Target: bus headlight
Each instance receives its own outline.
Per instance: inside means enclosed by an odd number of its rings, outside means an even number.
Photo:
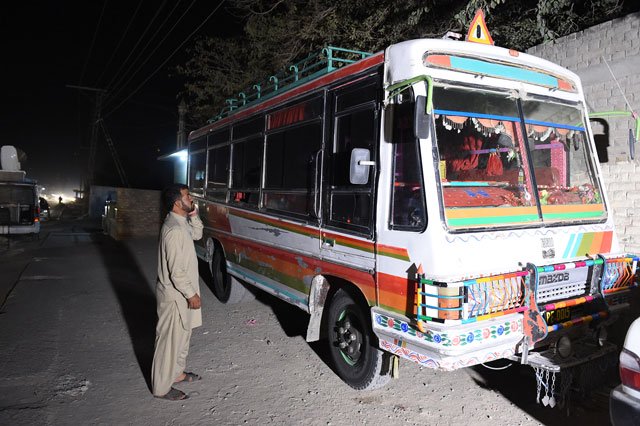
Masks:
[[[566,358],[570,356],[572,352],[572,345],[571,341],[569,337],[565,335],[560,338],[556,343],[555,352],[562,358]]]

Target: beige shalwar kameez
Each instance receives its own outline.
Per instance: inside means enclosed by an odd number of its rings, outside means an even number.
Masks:
[[[158,274],[156,290],[158,322],[156,329],[155,351],[152,368],[152,388],[154,396],[162,396],[168,393],[175,379],[184,371],[192,329],[202,325],[201,309],[189,309],[187,299],[200,294],[199,283],[198,262],[193,241],[202,238],[203,224],[197,215],[187,218],[170,211],[162,225],[158,254]]]

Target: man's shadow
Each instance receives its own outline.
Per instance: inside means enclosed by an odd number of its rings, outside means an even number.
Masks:
[[[107,271],[110,283],[120,305],[122,315],[126,323],[134,352],[142,374],[150,391],[151,389],[151,369],[154,351],[155,335],[155,327],[157,320],[155,295],[152,290],[151,283],[147,280],[134,255],[126,244],[103,235],[93,233],[93,239],[100,251]]]

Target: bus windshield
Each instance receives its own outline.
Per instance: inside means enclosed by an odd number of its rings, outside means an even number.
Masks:
[[[533,99],[521,100],[509,93],[448,86],[434,87],[433,96],[439,172],[447,225],[451,228],[462,228],[508,226],[572,220],[590,220],[603,218],[606,214],[601,198],[601,192],[591,164],[591,155],[584,123],[584,115],[580,108],[546,99]],[[519,109],[523,111],[524,123],[521,118]]]

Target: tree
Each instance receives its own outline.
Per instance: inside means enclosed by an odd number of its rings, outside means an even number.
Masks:
[[[198,39],[190,50],[190,58],[177,72],[186,78],[184,93],[189,101],[192,118],[198,123],[216,115],[224,105],[227,98],[236,98],[240,92],[313,52],[327,45],[347,47],[351,49],[374,52],[399,41],[416,38],[440,37],[449,30],[464,33],[476,10],[482,8],[487,14],[487,23],[497,45],[522,51],[534,45],[554,39],[618,16],[624,11],[622,0],[456,0],[452,1],[432,0],[406,0],[395,2],[384,0],[372,0],[365,2],[352,0],[228,0],[229,10],[243,25],[243,33],[229,37],[207,37]]]

